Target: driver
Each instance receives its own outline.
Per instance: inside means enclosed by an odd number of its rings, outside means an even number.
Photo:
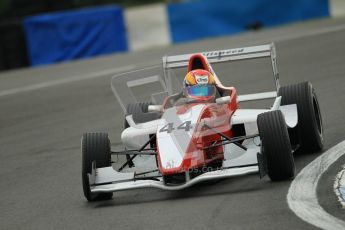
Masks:
[[[196,69],[187,73],[184,80],[184,87],[183,92],[185,97],[193,100],[205,102],[212,102],[215,100],[216,94],[216,89],[214,76],[208,71],[203,69]]]

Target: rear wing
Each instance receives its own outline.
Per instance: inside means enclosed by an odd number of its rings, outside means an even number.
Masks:
[[[269,57],[271,59],[273,75],[276,89],[277,92],[280,88],[279,77],[279,73],[277,68],[276,59],[276,52],[274,43],[269,44],[239,48],[222,50],[203,52],[202,53],[208,60],[210,64],[223,62],[243,60],[248,59],[265,58]],[[190,58],[193,54],[182,54],[184,55],[166,56],[163,57],[163,64],[164,76],[167,87],[168,93],[171,94],[172,92],[172,87],[170,84],[170,77],[168,73],[169,69],[184,67],[188,67],[188,62]]]

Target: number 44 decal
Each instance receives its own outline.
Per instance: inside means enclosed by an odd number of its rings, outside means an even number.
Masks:
[[[175,123],[170,122],[172,123],[169,123],[162,127],[159,131],[160,132],[164,132],[171,133],[174,129],[175,131],[174,124]],[[191,121],[187,121],[183,123],[176,128],[178,130],[185,130],[187,132],[192,128]]]

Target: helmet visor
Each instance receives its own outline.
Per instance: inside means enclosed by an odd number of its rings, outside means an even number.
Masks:
[[[205,97],[214,96],[216,93],[216,87],[213,85],[196,85],[194,86],[190,86],[186,87],[187,94],[190,96],[201,97]]]

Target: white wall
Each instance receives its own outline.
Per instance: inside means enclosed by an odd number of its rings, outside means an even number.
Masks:
[[[338,17],[345,16],[345,0],[329,0],[330,12],[331,17]]]
[[[148,47],[157,46],[171,44],[168,22],[165,4],[154,4],[150,5],[141,7],[130,8],[125,11],[125,17],[129,47],[130,51],[143,49]]]

